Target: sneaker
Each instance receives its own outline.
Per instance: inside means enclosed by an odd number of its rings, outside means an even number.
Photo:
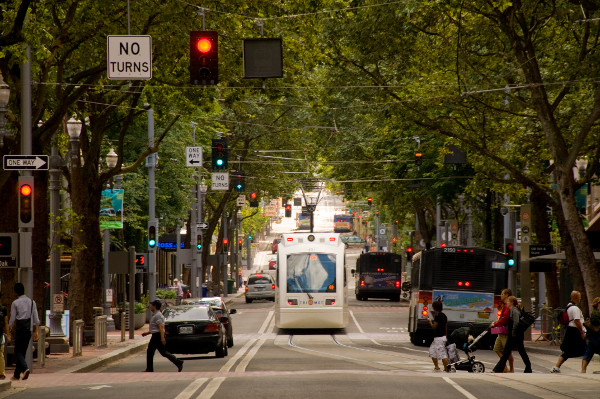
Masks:
[[[30,370],[28,369],[24,371],[22,378],[22,380],[27,380],[29,376],[30,372]]]
[[[559,367],[558,369],[556,366],[553,366],[551,370],[551,373],[559,373],[561,372]]]
[[[177,364],[178,372],[181,372],[183,368],[184,361],[182,360],[180,360],[178,366]]]

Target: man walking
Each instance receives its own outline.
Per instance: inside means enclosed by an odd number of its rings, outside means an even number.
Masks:
[[[165,357],[178,367],[178,372],[181,372],[183,367],[183,360],[178,359],[172,354],[166,351],[166,342],[164,324],[164,317],[160,311],[161,303],[159,300],[155,300],[150,303],[152,315],[149,325],[149,331],[142,333],[142,336],[152,335],[147,349],[147,366],[145,372],[153,372],[153,359],[156,349],[164,357]]]
[[[16,364],[12,380],[27,379],[30,373],[30,370],[25,359],[27,350],[30,344],[33,330],[33,340],[38,340],[38,327],[40,323],[35,302],[24,294],[24,287],[22,283],[15,283],[14,290],[18,297],[11,305],[11,312],[9,324],[10,328],[15,330],[15,346],[14,351],[16,359]]]
[[[177,298],[176,301],[176,305],[181,305],[183,296],[183,289],[177,278],[176,278],[172,281],[174,281],[174,286]]]
[[[569,323],[561,347],[562,353],[559,357],[556,364],[551,370],[552,373],[560,373],[560,367],[566,360],[570,358],[583,356],[586,350],[586,334],[583,325],[584,320],[582,312],[577,306],[581,299],[581,295],[579,291],[572,291],[571,296],[571,301],[567,308],[567,312],[569,319]]]

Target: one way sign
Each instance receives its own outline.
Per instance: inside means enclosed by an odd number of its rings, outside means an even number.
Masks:
[[[4,155],[3,160],[3,164],[4,170],[48,170],[48,155]]]
[[[186,147],[186,166],[189,167],[202,167],[202,160],[203,162],[202,153],[202,147]]]

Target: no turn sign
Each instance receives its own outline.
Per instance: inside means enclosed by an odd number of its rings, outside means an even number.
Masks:
[[[109,35],[107,38],[107,70],[108,78],[112,80],[146,80],[152,78],[152,51],[151,36],[147,35],[140,36],[126,35]]]

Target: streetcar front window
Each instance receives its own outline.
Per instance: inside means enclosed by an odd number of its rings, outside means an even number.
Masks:
[[[287,256],[287,293],[315,293],[336,292],[336,257],[334,254],[314,253],[307,253],[305,254],[291,254]]]

